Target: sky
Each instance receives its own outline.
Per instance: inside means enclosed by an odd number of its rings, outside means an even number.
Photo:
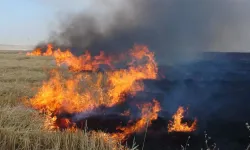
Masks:
[[[83,1],[81,0],[74,0],[70,1],[50,0],[0,0],[0,44],[21,45],[34,45],[41,41],[47,39],[51,30],[55,25],[55,21],[59,14],[65,10],[70,11],[74,11],[83,10],[87,4],[88,0]],[[55,9],[54,5],[57,5],[56,9]]]

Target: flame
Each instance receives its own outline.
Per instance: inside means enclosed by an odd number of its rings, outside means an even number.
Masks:
[[[154,54],[148,50],[146,46],[139,46],[137,45],[131,50],[129,54],[132,60],[129,64],[128,69],[123,69],[108,71],[104,73],[98,72],[96,70],[99,63],[105,64],[110,64],[109,57],[105,57],[104,53],[100,53],[100,55],[93,57],[88,53],[78,57],[74,56],[69,50],[63,52],[59,49],[53,52],[53,55],[57,62],[57,64],[65,63],[71,67],[71,71],[87,70],[89,69],[93,71],[92,73],[71,74],[71,77],[65,78],[59,70],[52,70],[50,79],[48,81],[44,81],[42,85],[38,90],[37,94],[29,100],[31,106],[36,109],[47,114],[57,115],[63,112],[70,113],[75,113],[94,110],[93,109],[103,105],[106,106],[111,107],[125,100],[124,93],[134,95],[138,91],[143,90],[143,84],[139,81],[142,79],[156,79],[158,70],[156,62],[154,60]],[[52,46],[49,45],[49,50],[46,51],[46,55],[51,53]],[[50,129],[51,122],[44,125],[49,129]],[[53,116],[51,119],[56,120]],[[53,130],[56,127],[52,127]]]
[[[97,106],[102,104],[105,102],[100,101],[98,105],[98,100],[96,99],[95,98],[94,94],[99,90],[94,88],[99,85],[98,81],[93,81],[90,76],[86,75],[86,76],[79,74],[81,75],[75,75],[68,79],[64,79],[58,70],[54,70],[51,72],[51,76],[52,75],[49,81],[45,82],[43,82],[43,86],[39,89],[37,94],[32,98],[30,100],[30,104],[31,104],[33,108],[40,110],[43,112],[46,112],[56,114],[63,112],[71,113],[78,112],[86,111],[92,109]],[[89,83],[91,87],[87,88],[81,93],[80,94],[77,90],[80,88],[79,83],[82,80],[90,79]]]
[[[111,69],[112,67],[111,62],[111,58],[104,55],[104,52],[100,52],[100,55],[92,57],[90,53],[87,51],[86,50],[85,54],[78,57],[73,55],[70,51],[68,51],[62,52],[59,48],[54,54],[55,59],[58,66],[65,64],[68,66],[69,66],[70,71],[77,72],[86,70],[91,71],[97,71],[97,70],[101,64],[109,66]]]
[[[53,54],[53,49],[52,51],[53,47],[52,44],[49,44],[48,43],[46,52],[41,55],[46,56],[52,56]]]
[[[53,56],[54,52],[53,51],[53,45],[52,44],[48,44],[47,46],[47,50],[43,53],[41,49],[39,48],[37,48],[31,52],[27,52],[26,55],[29,56]]]
[[[152,121],[157,119],[158,115],[158,113],[161,109],[159,102],[157,100],[153,100],[153,106],[151,103],[147,103],[143,104],[141,111],[141,117],[134,125],[126,127],[119,127],[116,129],[123,131],[120,133],[114,133],[112,136],[112,138],[117,139],[121,139],[122,141],[126,140],[127,137],[133,133],[138,132],[142,132],[146,129],[144,128],[147,127],[151,125]]]
[[[125,69],[117,71],[111,72],[109,73],[110,77],[110,81],[112,85],[112,89],[108,91],[109,96],[111,97],[113,101],[114,101],[118,100],[121,94],[126,92],[132,94],[136,94],[132,91],[142,91],[144,88],[142,83],[140,82],[135,82],[142,79],[156,79],[158,70],[157,65],[154,59],[154,53],[150,52],[147,48],[146,46],[136,46],[131,50],[130,55],[131,57],[132,55],[132,61],[128,64],[130,65],[129,69],[125,70]],[[146,63],[142,65],[135,65],[140,62],[144,59],[142,58],[146,58]]]
[[[73,55],[69,50],[63,51],[60,50],[62,49],[53,50],[53,46],[52,44],[48,44],[47,46],[47,50],[43,53],[42,53],[41,49],[38,48],[31,52],[26,53],[27,56],[53,56],[55,59],[58,66],[65,64],[69,67],[71,71],[76,72],[87,70],[92,71],[96,71],[99,67],[101,64],[109,66],[111,69],[112,67],[111,62],[111,58],[106,56],[105,56],[104,52],[101,51],[99,55],[97,56],[92,57],[90,53],[87,51],[86,50],[85,54],[78,57]]]
[[[52,117],[51,118],[52,114],[50,113],[48,114],[46,114],[45,118],[44,127],[45,129],[54,130],[58,130],[59,128],[59,127],[55,125],[55,123],[57,119],[57,117],[56,116]]]
[[[68,113],[70,114],[91,111],[101,106],[111,107],[123,102],[127,97],[124,96],[128,94],[134,96],[136,92],[144,90],[143,79],[156,79],[158,75],[158,68],[154,58],[154,53],[150,51],[145,45],[135,45],[129,52],[127,56],[129,57],[126,69],[115,69],[115,63],[117,63],[117,58],[105,55],[103,51],[98,56],[92,56],[87,50],[82,56],[76,56],[71,53],[70,50],[63,51],[60,49],[55,50],[51,44],[47,44],[47,49],[43,54],[40,49],[36,49],[33,51],[26,54],[29,56],[52,56],[55,60],[57,66],[67,65],[70,74],[67,78],[60,71],[55,69],[51,70],[51,75],[49,80],[43,82],[36,95],[28,100],[28,104],[35,109],[46,114],[45,118],[44,127],[46,130],[55,131],[63,128],[70,131],[77,131],[76,125],[70,119],[57,116],[63,113]],[[159,102],[153,99],[153,103],[146,103],[141,105],[141,118],[132,124],[131,125],[132,119],[126,127],[116,127],[119,132],[110,134],[106,133],[101,133],[98,135],[108,140],[111,136],[116,142],[118,139],[123,141],[127,139],[130,134],[142,132],[146,129],[145,128],[151,125],[153,120],[157,120],[158,113],[161,109]],[[197,122],[196,118],[190,127],[187,123],[182,123],[183,114],[185,112],[183,107],[179,107],[178,111],[173,116],[173,123],[171,120],[168,126],[168,132],[191,132],[195,130]],[[106,65],[110,69],[102,72],[98,71],[101,65]],[[130,111],[128,110],[121,114],[123,116],[130,116]],[[123,61],[125,55],[123,55],[118,59],[123,58],[119,61]]]
[[[41,49],[38,48],[31,52],[29,52],[25,55],[32,56],[53,56],[55,59],[58,66],[65,64],[69,67],[71,71],[76,72],[87,70],[92,71],[97,71],[100,65],[106,65],[113,69],[113,63],[117,61],[117,59],[121,59],[124,58],[124,54],[115,59],[115,57],[106,56],[102,50],[99,55],[95,56],[91,56],[91,54],[87,51],[82,55],[78,57],[73,55],[70,51],[71,50],[61,51],[61,49],[53,50],[53,46],[52,44],[48,44],[47,46],[47,50],[43,53],[42,54]],[[130,66],[135,64],[144,59],[144,57],[148,58],[148,62],[152,62],[145,65],[146,66],[141,66],[136,69],[144,70],[145,68],[150,70],[155,71],[155,74],[152,74],[152,78],[154,78],[155,79],[157,71],[157,65],[154,59],[154,53],[150,52],[148,48],[146,46],[140,45],[135,45],[133,49],[131,50],[130,51],[130,55],[132,58],[132,62],[128,63]]]
[[[38,48],[36,49],[31,52],[27,52],[26,55],[29,56],[41,56],[42,54],[41,50],[42,49]]]
[[[182,123],[182,120],[184,116],[182,115],[186,112],[185,111],[183,107],[179,107],[177,111],[173,116],[172,119],[173,117],[173,122],[171,121],[169,122],[168,127],[168,132],[190,132],[195,131],[197,123],[197,120],[195,119],[191,126],[187,126],[189,125],[186,123]]]
[[[103,132],[101,132],[91,131],[91,135],[95,137],[101,138],[107,143],[109,143],[107,144],[114,146],[110,149],[115,150],[130,150],[126,148],[119,148],[118,145],[119,144],[121,143],[119,139],[116,139],[112,138],[110,134]]]
[[[33,56],[52,56],[53,54],[53,45],[51,44],[47,44],[47,48],[45,52],[42,52],[41,48],[37,48],[35,49],[31,52],[27,52],[26,55],[28,55],[37,54]]]

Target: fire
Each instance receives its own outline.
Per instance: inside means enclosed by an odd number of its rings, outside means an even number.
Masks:
[[[138,91],[143,90],[143,84],[139,81],[142,79],[156,79],[158,69],[156,63],[153,58],[154,54],[148,50],[146,46],[135,46],[130,52],[131,61],[129,65],[128,69],[123,69],[108,71],[104,72],[106,73],[96,72],[97,62],[109,64],[109,59],[104,59],[104,53],[101,54],[92,58],[90,54],[86,52],[83,56],[77,57],[75,56],[69,51],[62,52],[60,49],[56,50],[53,54],[58,64],[65,63],[71,67],[71,71],[76,71],[89,69],[93,71],[92,73],[71,74],[71,77],[65,78],[59,70],[51,70],[51,77],[48,81],[44,81],[42,85],[38,90],[38,93],[34,97],[29,100],[31,106],[36,109],[55,116],[64,112],[67,113],[77,113],[86,111],[90,111],[101,106],[111,107],[124,101],[124,93],[134,95]],[[50,128],[48,124],[46,124],[46,128]],[[48,49],[52,49],[51,45]],[[50,50],[46,51],[50,53]],[[53,116],[51,120],[54,120]]]
[[[33,108],[43,111],[51,113],[51,112],[56,114],[65,111],[69,113],[78,112],[79,112],[92,108],[92,106],[90,106],[95,104],[91,102],[91,98],[84,94],[80,95],[76,90],[76,89],[81,78],[81,75],[76,76],[75,77],[70,79],[66,80],[65,81],[59,72],[55,70],[52,71],[52,76],[49,81],[43,83],[43,86],[39,89],[38,93],[34,97],[30,99],[30,104],[31,104]]]
[[[41,56],[42,54],[41,50],[42,49],[38,48],[36,49],[31,52],[27,52],[26,55],[29,56]]]
[[[129,63],[130,67],[126,70],[125,69],[117,71],[111,72],[109,73],[110,77],[110,81],[112,85],[112,89],[108,92],[111,98],[115,101],[117,100],[122,93],[127,92],[133,94],[133,91],[139,91],[143,90],[143,86],[141,82],[135,82],[142,79],[156,79],[158,70],[157,65],[153,58],[154,58],[154,54],[147,49],[147,47],[143,46],[135,46],[133,50],[131,50],[130,54],[133,60]],[[141,62],[142,60],[146,58],[146,63],[142,65],[136,65],[136,64]]]
[[[111,62],[111,58],[104,55],[104,52],[100,52],[100,55],[92,57],[90,53],[87,51],[86,50],[85,54],[78,57],[73,55],[70,51],[68,51],[62,52],[59,48],[54,54],[55,59],[58,66],[65,64],[68,66],[69,66],[70,71],[77,72],[86,70],[91,71],[97,71],[97,70],[101,64],[109,66],[111,69],[112,67]]]
[[[116,60],[115,57],[106,56],[102,50],[99,55],[95,56],[91,56],[91,54],[87,51],[82,55],[78,57],[73,55],[69,50],[63,51],[61,51],[61,49],[54,50],[52,44],[48,44],[47,46],[47,50],[43,53],[42,54],[41,49],[38,48],[31,52],[29,52],[25,55],[32,56],[53,56],[58,66],[65,64],[69,67],[70,71],[74,72],[85,71],[97,71],[98,68],[99,70],[100,65],[107,65],[109,68],[114,69],[114,67],[112,63],[117,62],[117,58]],[[133,49],[131,50],[130,51],[130,56],[132,57],[132,61],[127,64],[132,67],[130,67],[131,73],[134,68],[131,66],[134,66],[136,62],[137,63],[144,61],[145,61],[145,57],[147,58],[149,63],[146,64],[141,66],[137,66],[137,70],[145,70],[143,69],[151,70],[152,74],[151,73],[151,78],[155,79],[157,75],[157,71],[158,71],[157,65],[154,59],[154,53],[150,52],[148,48],[146,46],[140,45],[135,45]],[[118,58],[124,58],[123,54]]]
[[[52,51],[53,47],[52,44],[48,44],[47,46],[47,50],[44,54],[43,52],[43,56],[52,56],[53,54],[53,49]]]
[[[44,54],[40,48],[37,48],[31,52],[27,52],[26,55],[29,56],[53,56],[53,48],[52,44],[48,44],[47,47],[46,53],[45,51]]]
[[[96,56],[93,57],[87,50],[85,53],[85,54],[78,57],[73,55],[69,50],[64,51],[64,52],[59,49],[55,50],[54,51],[52,43],[47,45],[47,49],[46,51],[42,53],[41,49],[38,48],[31,52],[26,53],[27,56],[53,56],[58,66],[65,64],[68,66],[71,71],[76,72],[87,70],[90,71],[96,71],[99,67],[101,64],[109,66],[111,69],[112,67],[111,62],[111,58],[106,56],[105,55],[101,50],[100,55]]]
[[[101,138],[107,143],[113,146],[111,149],[114,150],[128,150],[130,149],[121,148],[123,149],[118,148],[118,145],[116,145],[121,143],[119,139],[117,139],[111,138],[111,135],[107,133],[103,132],[97,132],[93,131],[92,130],[91,135],[95,137]]]
[[[191,126],[187,126],[189,125],[186,123],[182,123],[182,120],[184,116],[182,115],[186,112],[185,111],[183,107],[179,107],[177,111],[173,116],[172,119],[173,117],[173,123],[171,120],[168,126],[168,132],[190,132],[195,131],[197,123],[197,120],[195,119]]]
[[[141,117],[134,125],[126,127],[118,127],[116,128],[122,132],[110,134],[106,133],[102,133],[92,132],[95,134],[101,137],[107,142],[119,143],[121,141],[125,141],[127,137],[133,133],[138,132],[143,132],[147,127],[151,125],[152,121],[157,119],[158,115],[158,113],[161,109],[159,102],[157,100],[153,100],[153,104],[151,103],[146,103],[142,105],[141,112]],[[115,147],[114,149],[116,149]]]
[[[133,133],[138,132],[142,132],[146,129],[145,128],[151,125],[152,121],[157,119],[158,115],[158,113],[161,109],[159,102],[155,100],[153,100],[153,105],[150,103],[143,104],[141,111],[141,117],[134,125],[126,127],[119,127],[116,129],[123,131],[120,133],[116,133],[111,136],[115,139],[119,139],[124,140],[130,135]]]
[[[126,62],[127,66],[125,69],[115,69],[116,63],[120,63],[116,57],[107,56],[102,52],[96,56],[92,56],[87,50],[82,56],[75,56],[68,50],[63,51],[59,49],[54,50],[52,44],[48,44],[46,51],[42,53],[40,48],[26,54],[29,56],[53,56],[58,67],[63,64],[67,65],[69,73],[67,77],[58,69],[51,70],[51,75],[49,81],[44,81],[42,85],[35,96],[27,100],[29,105],[40,112],[45,114],[45,118],[44,127],[46,130],[55,131],[63,129],[71,131],[77,131],[76,123],[69,118],[60,117],[61,114],[72,114],[88,112],[93,112],[97,109],[103,107],[111,108],[116,105],[120,104],[126,100],[126,95],[135,96],[136,92],[144,90],[144,86],[141,80],[148,79],[157,79],[158,74],[158,69],[157,64],[154,58],[154,53],[150,51],[146,46],[140,45],[136,45],[131,49],[127,55],[122,55],[122,60],[119,60],[123,63],[125,56],[127,56]],[[153,103],[145,103],[140,106],[141,113],[140,118],[136,121],[131,120],[128,122],[128,126],[120,126],[115,129],[119,132],[113,133],[103,133],[103,138],[112,137],[115,141],[118,139],[123,141],[127,139],[131,134],[143,132],[146,128],[152,124],[152,121],[158,119],[158,114],[161,109],[160,104],[157,100],[153,100]],[[174,121],[169,123],[168,130],[170,132],[190,132],[195,130],[196,124],[196,119],[190,127],[185,123],[181,123],[184,111],[183,107],[180,107],[177,112],[173,117]],[[102,72],[99,71],[101,65],[105,65],[109,67],[109,69]],[[130,109],[120,114],[122,116],[130,116],[131,114]]]
[[[57,119],[57,117],[56,116],[52,117],[50,116],[53,114],[49,113],[51,114],[46,114],[45,119],[44,125],[45,129],[54,130],[58,130],[59,129],[58,126],[55,125],[55,123]]]

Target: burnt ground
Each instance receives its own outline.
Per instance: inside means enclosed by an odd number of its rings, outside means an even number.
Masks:
[[[215,141],[217,148],[228,150],[236,150],[245,149],[250,142],[249,137],[250,133],[247,129],[245,123],[250,121],[250,54],[244,53],[206,53],[197,60],[189,63],[172,66],[159,66],[160,71],[166,78],[158,81],[145,81],[146,87],[147,90],[162,96],[158,96],[164,110],[160,114],[159,119],[153,123],[152,127],[148,131],[144,149],[172,149],[180,149],[186,142],[189,136],[191,136],[188,149],[198,149],[205,148],[205,143],[204,130],[212,138],[210,139],[208,145],[212,145]],[[195,116],[198,120],[198,129],[193,133],[167,133],[166,125],[172,114],[174,114],[180,105],[188,108],[188,113],[186,119],[193,120]],[[138,144],[142,145],[143,141],[144,133],[135,137]]]
[[[88,130],[102,130],[108,132],[114,132],[116,127],[120,125],[126,125],[130,118],[120,116],[114,112],[127,110],[125,108],[131,108],[132,112],[135,116],[139,112],[133,111],[134,106],[141,102],[150,101],[154,98],[160,101],[162,108],[158,118],[148,129],[144,147],[145,150],[155,149],[156,150],[170,150],[181,149],[181,145],[185,146],[189,136],[191,137],[188,142],[190,146],[186,149],[197,149],[206,148],[204,131],[212,138],[208,142],[208,146],[212,146],[216,142],[216,147],[224,150],[236,150],[245,149],[250,142],[249,137],[250,133],[247,129],[245,123],[250,121],[250,54],[230,53],[207,53],[197,60],[189,63],[172,66],[159,66],[160,73],[166,77],[158,80],[145,80],[145,91],[132,98],[128,96],[128,103],[109,110],[104,111],[108,113],[100,116],[101,113],[93,114],[89,114],[83,119],[76,121],[81,129],[84,125],[84,120],[88,119]],[[198,126],[196,131],[192,133],[167,133],[167,125],[172,116],[180,106],[188,107],[188,112],[185,118],[186,121],[193,121],[195,116],[198,120]],[[134,138],[141,149],[145,133],[139,133],[131,136],[127,141],[130,145]]]
[[[158,136],[153,135],[152,138],[148,134],[146,141],[145,149],[173,149],[180,148],[180,144],[186,145],[185,144],[189,135],[192,137],[189,141],[190,146],[189,149],[201,149],[204,145],[204,130],[212,138],[211,143],[215,142],[219,149],[234,150],[245,149],[250,141],[249,137],[250,133],[246,128],[245,122],[250,122],[250,54],[238,53],[206,53],[198,60],[191,63],[173,66],[160,66],[161,73],[165,75],[165,79],[150,84],[159,89],[154,91],[163,91],[164,95],[164,99],[161,102],[164,110],[173,115],[180,105],[188,108],[187,119],[193,119],[195,116],[198,120],[198,128],[196,132],[192,133],[173,133],[169,134],[162,131]],[[167,120],[169,116],[161,112],[160,116]],[[151,86],[148,86],[149,91]]]

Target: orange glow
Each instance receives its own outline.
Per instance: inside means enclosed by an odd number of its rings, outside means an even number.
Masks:
[[[42,49],[38,48],[36,49],[31,52],[27,52],[26,55],[29,56],[41,56],[42,54],[41,50]]]
[[[108,60],[104,55],[104,53],[100,53],[100,55],[96,56],[91,59],[91,55],[87,53],[80,57],[76,57],[69,51],[62,52],[60,49],[56,50],[53,54],[58,64],[65,63],[71,67],[70,71],[76,71],[89,69],[94,71],[90,73],[72,74],[66,79],[59,70],[51,70],[51,77],[48,81],[44,81],[42,85],[38,90],[38,93],[34,97],[29,100],[31,106],[36,109],[46,113],[55,115],[63,112],[70,113],[89,111],[102,105],[111,107],[119,103],[123,102],[125,98],[123,94],[134,94],[138,91],[143,90],[143,84],[139,81],[142,79],[156,79],[158,70],[156,62],[154,60],[154,54],[148,50],[146,46],[136,46],[130,51],[130,56],[132,60],[129,65],[128,69],[123,69],[108,71],[104,73],[96,71],[98,62],[103,63],[110,64]],[[51,122],[47,120],[46,127],[50,129]],[[52,117],[51,120],[56,119]]]
[[[118,139],[110,138],[111,136],[111,134],[102,132],[91,131],[91,135],[98,138],[102,138],[104,141],[110,145],[112,145],[112,148],[110,149],[115,150],[130,150],[126,148],[119,148],[118,144],[120,144],[120,140]]]
[[[32,56],[53,56],[55,59],[58,66],[65,64],[68,66],[71,71],[76,72],[87,70],[91,71],[95,71],[100,67],[98,66],[102,64],[107,65],[111,68],[112,68],[111,62],[111,58],[106,56],[105,55],[101,50],[100,55],[92,57],[90,53],[87,51],[82,55],[78,57],[73,55],[69,50],[63,51],[60,50],[62,49],[53,50],[53,46],[52,44],[48,44],[47,46],[47,50],[43,53],[42,54],[41,49],[35,49],[34,51],[30,52],[29,52],[25,55]]]
[[[77,72],[87,70],[91,71],[95,71],[100,67],[98,66],[102,64],[107,65],[111,68],[111,62],[110,58],[105,56],[103,52],[102,53],[101,51],[99,56],[92,57],[90,53],[87,51],[82,55],[78,57],[73,55],[70,51],[61,52],[60,49],[56,51],[55,51],[54,55],[57,65],[59,66],[63,64],[65,64],[68,66],[69,66],[70,71]]]
[[[66,65],[68,66],[67,77],[64,72],[55,69],[51,70],[51,75],[48,81],[44,81],[42,85],[35,96],[26,101],[31,107],[41,112],[46,114],[45,118],[44,127],[46,130],[55,131],[63,128],[69,131],[76,131],[77,127],[71,119],[57,117],[63,113],[70,113],[68,114],[80,113],[93,110],[101,106],[112,107],[125,101],[126,99],[125,95],[134,95],[139,91],[144,91],[144,86],[142,80],[147,79],[157,79],[158,74],[158,69],[157,64],[154,58],[154,53],[150,51],[146,46],[140,45],[136,45],[131,49],[127,55],[122,54],[122,63],[126,57],[127,68],[123,69],[115,69],[116,64],[118,59],[115,57],[107,56],[102,52],[96,56],[92,56],[87,50],[82,56],[76,56],[72,54],[70,50],[63,51],[59,49],[54,50],[52,45],[48,43],[47,49],[43,54],[40,48],[26,54],[29,56],[52,56],[55,60],[57,66]],[[141,112],[140,118],[135,122],[131,120],[129,121],[128,126],[116,128],[119,132],[110,134],[106,133],[98,133],[98,136],[102,137],[108,141],[110,137],[116,141],[118,139],[123,141],[127,139],[131,134],[143,132],[146,128],[152,124],[152,121],[158,119],[158,114],[161,109],[160,104],[157,100],[153,100],[153,103],[145,103],[140,106]],[[170,121],[168,128],[168,132],[193,132],[196,128],[197,121],[196,118],[190,127],[187,123],[182,123],[183,115],[185,111],[183,107],[179,107],[178,111],[173,116],[173,121]],[[109,69],[102,72],[98,71],[102,65],[109,66]],[[124,116],[130,116],[131,111],[127,110],[120,115]]]
[[[55,123],[57,119],[57,117],[56,116],[52,117],[51,118],[51,113],[47,114],[46,114],[45,118],[44,127],[45,129],[52,130],[57,130],[60,128],[54,124],[57,124]]]
[[[52,52],[53,47],[52,44],[48,44],[47,47],[47,48],[46,52],[41,55],[46,56],[52,56],[53,54],[53,50]]]
[[[53,70],[52,72],[52,76],[49,81],[45,82],[43,82],[43,86],[39,89],[38,93],[32,98],[30,100],[30,104],[31,104],[33,108],[50,113],[52,113],[56,114],[64,111],[69,113],[85,111],[86,110],[91,109],[97,104],[93,97],[91,99],[90,95],[91,96],[89,89],[84,93],[78,93],[77,88],[79,88],[79,83],[82,78],[82,75],[78,75],[65,80],[57,70]],[[92,86],[94,86],[94,82]]]
[[[121,139],[122,141],[126,140],[127,137],[133,133],[138,132],[143,132],[146,128],[147,127],[151,125],[152,121],[157,119],[158,115],[158,113],[161,109],[159,102],[155,100],[153,100],[153,105],[150,103],[143,104],[142,108],[141,109],[141,117],[134,125],[126,127],[119,127],[116,129],[123,131],[120,133],[116,133],[112,134],[112,137],[115,139]]]
[[[195,119],[191,126],[187,126],[189,125],[186,123],[182,123],[182,120],[184,116],[182,115],[186,112],[185,111],[183,107],[179,107],[177,111],[173,116],[172,119],[173,117],[173,122],[171,121],[169,122],[168,127],[168,132],[190,132],[195,131],[197,123],[197,120]]]
[[[147,48],[146,46],[136,46],[131,50],[130,55],[132,57],[132,61],[128,64],[131,66],[127,69],[122,69],[117,71],[111,72],[108,73],[110,77],[109,79],[112,87],[108,92],[109,95],[113,101],[117,101],[120,97],[120,95],[126,92],[126,93],[135,94],[134,92],[137,91],[141,91],[144,89],[143,84],[138,80],[147,79],[156,79],[158,70],[157,65],[154,59],[154,53],[150,52]],[[137,65],[135,64],[141,63],[144,61],[144,64]],[[145,59],[147,60],[142,60]]]
[[[47,50],[43,53],[41,49],[39,48],[37,48],[31,52],[27,52],[26,55],[29,56],[53,56],[53,48],[52,44],[48,44],[47,46]]]

